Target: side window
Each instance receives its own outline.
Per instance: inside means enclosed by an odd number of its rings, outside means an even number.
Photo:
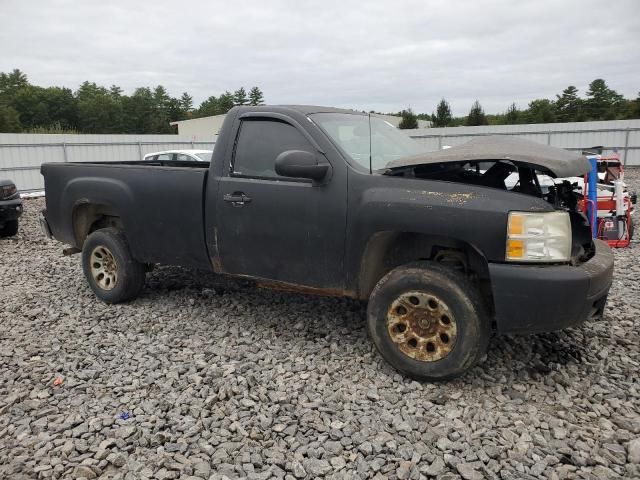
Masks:
[[[275,171],[275,160],[280,153],[289,150],[304,150],[313,152],[313,148],[302,134],[294,127],[281,121],[264,119],[258,120],[249,119],[242,122],[240,129],[234,156],[233,175],[256,177],[279,177]]]
[[[167,153],[163,154],[161,154],[156,157],[155,159],[157,160],[164,161],[168,161],[172,160],[173,156],[173,154]]]
[[[177,154],[177,160],[180,161],[192,161],[193,159],[189,156],[185,154]]]

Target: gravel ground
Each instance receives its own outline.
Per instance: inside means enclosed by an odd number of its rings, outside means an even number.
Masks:
[[[209,275],[175,268],[158,268],[151,273],[143,297],[127,305],[106,306],[95,299],[83,278],[78,256],[62,257],[62,244],[42,238],[37,226],[37,214],[44,201],[29,199],[18,237],[0,242],[0,478],[318,478],[554,478],[640,478],[640,347],[639,242],[616,252],[616,274],[604,321],[553,334],[494,338],[485,361],[459,380],[439,384],[417,383],[394,372],[375,352],[366,334],[364,306],[348,300],[316,298],[220,283]],[[640,191],[640,171],[628,173],[628,182]]]

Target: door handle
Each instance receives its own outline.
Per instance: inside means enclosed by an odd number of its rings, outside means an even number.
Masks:
[[[235,206],[241,206],[246,203],[250,203],[252,199],[248,196],[242,192],[235,192],[232,194],[225,194],[223,197],[223,201],[232,203]]]

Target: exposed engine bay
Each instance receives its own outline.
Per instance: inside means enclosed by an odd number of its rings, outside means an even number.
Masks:
[[[551,185],[545,184],[541,186],[539,176],[545,176],[554,177],[550,171],[522,163],[501,160],[499,161],[479,161],[451,162],[410,166],[395,169],[386,174],[390,175],[443,181],[482,186],[515,192],[542,198],[550,203],[557,209],[576,210],[578,203],[583,197],[576,190],[577,185],[566,180]]]
[[[550,203],[557,210],[564,210],[569,212],[573,234],[572,256],[576,262],[585,261],[593,255],[594,249],[588,220],[579,208],[579,203],[583,198],[580,187],[577,182],[561,179],[554,180],[555,175],[547,169],[525,163],[504,160],[490,161],[483,160],[424,164],[408,166],[386,170],[386,175],[433,180],[488,187],[538,197]],[[550,180],[541,184],[540,177]]]

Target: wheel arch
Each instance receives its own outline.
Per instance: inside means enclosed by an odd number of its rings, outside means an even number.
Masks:
[[[112,227],[122,230],[123,226],[120,214],[113,206],[100,203],[95,203],[88,201],[79,201],[74,206],[72,212],[72,226],[77,248],[81,249],[89,234],[98,229],[103,228]]]
[[[365,247],[360,263],[357,292],[359,298],[366,300],[377,283],[386,273],[399,266],[419,260],[431,260],[443,263],[455,269],[461,270],[479,286],[482,295],[487,301],[487,307],[493,312],[492,293],[487,259],[475,245],[464,240],[450,237],[414,232],[382,231],[376,233],[370,237]]]

